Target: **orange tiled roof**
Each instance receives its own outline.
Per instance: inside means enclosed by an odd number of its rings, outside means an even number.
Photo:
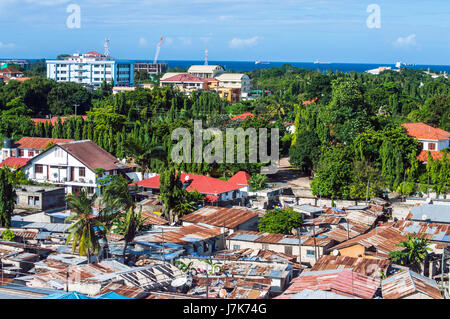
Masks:
[[[14,169],[18,169],[24,166],[30,159],[26,158],[9,157],[2,162],[0,163],[0,167],[6,166]]]
[[[442,160],[444,153],[440,151],[429,151],[433,159],[434,160],[439,159],[437,160]],[[417,157],[418,160],[422,162],[427,162],[428,156],[428,151],[426,150],[422,150],[420,154]]]
[[[24,137],[15,143],[17,147],[21,148],[38,149],[42,150],[46,148],[49,143],[57,144],[58,143],[70,142],[74,140],[68,139],[56,139],[50,138],[28,137]]]
[[[419,123],[405,123],[401,125],[406,129],[408,136],[414,137],[418,139],[435,140],[446,140],[450,139],[450,133],[438,128],[435,128],[427,124],[421,122]]]

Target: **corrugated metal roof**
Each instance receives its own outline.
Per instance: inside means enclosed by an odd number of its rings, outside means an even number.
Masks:
[[[262,233],[258,232],[250,231],[239,230],[228,236],[226,240],[234,240],[239,241],[239,240],[257,243],[264,243],[286,245],[298,245],[298,237],[289,235],[278,234]],[[319,238],[315,237],[315,244],[318,246],[325,246],[329,245],[333,240],[329,238]],[[314,238],[309,236],[301,236],[302,245],[309,246],[314,246]],[[318,232],[316,235],[320,234]]]
[[[338,270],[314,271],[304,272],[298,277],[292,280],[290,287],[284,292],[284,295],[293,295],[306,289],[313,290],[318,290],[329,291],[348,296],[354,296],[367,299],[370,299],[374,297],[380,285],[380,281],[376,279],[361,274],[348,269],[336,269]]]
[[[351,269],[356,272],[369,276],[377,278],[381,277],[380,271],[385,273],[391,262],[388,260],[369,258],[356,258],[345,256],[322,255],[316,262],[311,269],[311,271],[325,270],[342,269],[346,268]]]
[[[382,290],[382,294],[384,299],[397,299],[401,298],[406,297],[417,292],[423,293],[429,296],[434,299],[443,299],[437,284],[434,280],[420,275],[409,270],[403,270],[381,281]]]
[[[420,206],[416,206],[411,209],[411,214],[407,217],[412,220],[423,221],[424,219],[431,222],[450,223],[450,205],[440,205],[428,204],[424,204]]]
[[[394,227],[398,228],[403,234],[417,234],[429,240],[445,242],[450,242],[450,224],[443,224],[418,221],[403,220],[395,223]]]
[[[196,211],[181,218],[182,221],[193,223],[202,223],[222,227],[233,229],[246,222],[254,218],[258,218],[258,212],[244,207],[235,207],[231,208],[219,207],[204,207]]]

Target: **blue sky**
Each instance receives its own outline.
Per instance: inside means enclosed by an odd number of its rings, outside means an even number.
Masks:
[[[164,37],[159,60],[203,60],[205,47],[209,46],[209,60],[251,61],[256,60],[302,62],[310,62],[318,59],[324,61],[343,62],[392,63],[399,60],[417,64],[450,64],[450,0],[415,1],[411,0],[335,0],[281,0],[277,1],[257,0],[32,0],[0,0],[0,57],[33,58],[53,58],[62,53],[86,52],[92,50],[103,52],[103,43],[106,36],[111,39],[111,56],[125,59],[153,59],[159,38]],[[68,28],[66,21],[70,15],[66,10],[69,4],[78,4],[81,10],[81,28]],[[368,28],[366,21],[371,13],[366,12],[369,4],[377,4],[381,11],[381,28]]]

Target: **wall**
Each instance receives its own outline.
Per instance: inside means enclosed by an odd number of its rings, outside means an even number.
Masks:
[[[255,249],[265,249],[275,251],[275,252],[286,253],[285,248],[287,246],[292,248],[292,252],[291,255],[295,256],[299,256],[299,245],[270,244],[272,243],[257,243],[245,241],[235,240],[226,240],[227,249],[235,250],[234,246],[238,245],[240,249],[248,249],[246,248]],[[312,255],[307,255],[308,251],[314,251],[314,246],[307,246],[301,245],[301,262],[312,266],[316,263],[316,258]],[[315,251],[318,251],[317,258],[318,259],[327,252],[325,247],[317,247]]]
[[[339,250],[341,256],[344,256],[356,258],[363,256],[365,256],[365,247],[364,247],[361,245],[357,244],[352,246],[340,249]]]
[[[324,206],[328,207],[332,207],[332,202],[339,208],[357,205],[360,204],[365,204],[365,201],[345,200],[336,200],[332,201],[331,199],[327,199],[323,198],[324,199],[317,198],[319,199],[308,197],[297,197],[298,204],[296,205],[309,204],[315,206],[323,207]]]

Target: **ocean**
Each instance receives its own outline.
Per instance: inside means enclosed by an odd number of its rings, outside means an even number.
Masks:
[[[209,61],[210,66],[216,64],[223,66],[226,70],[238,71],[236,72],[251,71],[256,69],[277,68],[285,64],[289,64],[295,67],[322,71],[320,72],[325,72],[330,69],[334,72],[339,71],[345,73],[354,71],[360,73],[383,66],[391,67],[392,69],[396,69],[395,64],[380,64],[358,63],[340,63],[320,64],[316,64],[312,62],[270,62],[270,64],[255,64],[255,61]],[[168,68],[174,68],[179,67],[187,69],[190,66],[194,64],[204,64],[204,61],[184,60],[168,60],[166,61],[162,60],[158,62],[168,63]],[[433,71],[450,73],[450,65],[415,65],[411,66],[407,66],[407,68],[419,70],[423,69],[427,70],[429,68]],[[153,61],[144,61],[148,63]]]
[[[269,64],[255,64],[255,61],[209,61],[210,66],[216,64],[223,66],[225,70],[238,72],[251,71],[256,69],[277,68],[285,64],[289,64],[295,67],[325,72],[330,69],[334,72],[338,71],[346,73],[351,72],[363,73],[363,72],[380,67],[380,66],[389,67],[396,69],[395,64],[352,63],[340,63],[320,64],[316,64],[312,62],[279,62],[261,61],[264,62],[269,62]],[[193,65],[204,65],[204,60],[160,60],[157,62],[167,63],[169,68],[182,68],[186,69]],[[429,68],[433,71],[450,73],[450,65],[408,65],[407,68],[418,70],[426,70]],[[130,59],[126,61],[143,62],[153,62],[153,60],[138,59]],[[32,62],[36,61],[38,59],[16,59],[19,60],[26,60]]]

